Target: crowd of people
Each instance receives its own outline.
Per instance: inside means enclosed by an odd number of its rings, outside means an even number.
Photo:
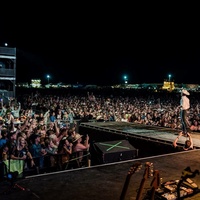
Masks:
[[[46,166],[59,167],[59,170],[67,169],[69,166],[69,161],[74,152],[88,150],[90,149],[89,135],[83,136],[78,132],[77,121],[82,122],[95,121],[99,122],[118,121],[164,127],[174,129],[180,132],[182,128],[182,124],[180,114],[181,110],[180,105],[180,99],[177,93],[168,93],[142,92],[135,91],[131,94],[121,92],[113,94],[89,92],[85,92],[74,94],[63,94],[58,95],[44,94],[37,92],[33,94],[20,95],[15,98],[9,98],[7,102],[1,101],[0,112],[0,162],[5,162],[7,160],[22,160],[25,168],[33,168],[38,170]],[[200,131],[199,105],[198,98],[193,94],[190,99],[190,111],[188,117],[190,124],[191,131]]]

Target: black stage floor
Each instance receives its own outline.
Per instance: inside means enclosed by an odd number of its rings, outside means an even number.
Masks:
[[[196,169],[200,169],[200,150],[193,150],[191,151],[178,153],[132,160],[90,167],[77,170],[68,171],[51,174],[45,174],[26,178],[17,182],[20,186],[25,187],[25,192],[17,188],[12,190],[7,194],[0,194],[0,200],[10,200],[25,199],[34,200],[38,199],[49,200],[64,200],[68,199],[79,200],[119,200],[130,167],[135,163],[137,167],[138,160],[142,164],[142,168],[139,171],[132,174],[130,180],[125,197],[125,200],[136,199],[137,191],[144,176],[145,168],[145,163],[148,162],[153,163],[153,170],[158,170],[160,176],[163,182],[174,180],[181,180],[182,173],[185,168],[189,166],[193,173]],[[151,189],[151,183],[154,178],[150,176],[146,181],[142,192],[142,196],[146,195],[148,189]],[[2,182],[1,185],[1,192],[6,191],[9,185],[8,183]],[[200,184],[200,177],[198,174],[194,178],[190,178],[199,186]],[[200,194],[196,193],[194,196],[186,198],[192,200],[200,200]]]
[[[26,190],[22,190],[17,187],[6,193],[11,183],[7,181],[0,182],[0,200],[25,199],[34,200],[38,199],[47,200],[54,200],[52,199],[63,200],[69,199],[76,200],[90,200],[88,199],[97,200],[119,200],[126,180],[129,180],[129,184],[127,184],[127,190],[124,199],[129,200],[136,199],[139,189],[141,189],[140,185],[142,180],[145,180],[143,189],[140,193],[142,199],[148,192],[152,188],[151,184],[156,187],[154,179],[147,171],[146,163],[148,162],[153,164],[152,172],[156,173],[158,178],[162,178],[162,182],[174,181],[189,177],[193,182],[197,184],[197,189],[190,190],[192,193],[190,197],[186,196],[180,199],[200,200],[200,195],[198,189],[200,185],[200,176],[198,172],[200,169],[200,150],[197,148],[190,151],[185,151],[145,157],[136,158],[129,160],[127,160],[88,167],[60,172],[49,173],[25,177],[24,179],[18,180],[15,182]],[[185,174],[184,168],[190,167],[191,171],[186,173]],[[188,191],[187,187],[182,187],[183,191]],[[90,131],[90,138],[95,139]],[[165,189],[165,195],[170,195],[166,191]],[[158,195],[159,199],[161,199],[161,195]],[[141,170],[138,164],[141,164]],[[127,172],[131,172],[130,176]],[[160,184],[157,186],[162,188]],[[109,139],[108,137],[103,139]]]

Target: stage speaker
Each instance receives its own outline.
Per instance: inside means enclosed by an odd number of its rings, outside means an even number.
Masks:
[[[118,140],[116,141],[98,142],[94,144],[95,149],[99,157],[100,162],[105,163],[109,163],[121,161],[134,159],[135,158],[138,156],[138,149],[134,148],[127,140]]]

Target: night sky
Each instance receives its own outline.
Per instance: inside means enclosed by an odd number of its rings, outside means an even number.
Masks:
[[[200,83],[199,74],[200,57],[199,36],[199,24],[197,16],[190,10],[190,13],[186,10],[177,13],[177,9],[170,10],[156,9],[149,9],[148,5],[144,8],[127,5],[109,6],[86,5],[73,6],[53,5],[47,7],[39,5],[30,6],[26,5],[24,9],[9,8],[10,14],[1,13],[0,42],[0,46],[4,46],[5,41],[11,47],[15,47],[17,51],[16,69],[17,73],[16,77],[18,82],[30,82],[31,79],[41,79],[43,83],[47,82],[46,74],[51,75],[50,82],[61,82],[75,84],[90,84],[105,85],[123,83],[123,75],[128,75],[128,83],[160,83],[171,74],[173,80],[177,83]]]

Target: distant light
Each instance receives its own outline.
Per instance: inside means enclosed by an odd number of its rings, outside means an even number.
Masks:
[[[49,84],[50,75],[47,75],[48,82]]]
[[[168,75],[169,79],[169,83],[170,82],[171,76],[171,74]]]
[[[123,76],[125,84],[129,83],[128,82],[128,78],[127,75],[124,75],[124,78]]]
[[[8,46],[8,43],[3,44],[6,46]]]

